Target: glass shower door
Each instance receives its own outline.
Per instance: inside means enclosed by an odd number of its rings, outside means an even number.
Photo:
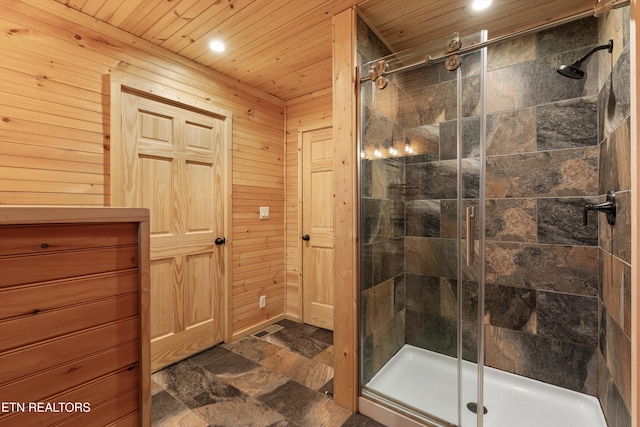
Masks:
[[[395,72],[407,57],[387,57],[361,67],[361,75],[369,75],[370,79],[361,83],[360,94],[361,116],[361,267],[361,380],[363,396],[417,418],[442,426],[473,426],[482,424],[482,413],[477,414],[479,371],[477,367],[482,320],[478,314],[482,301],[480,240],[473,236],[482,236],[481,178],[483,113],[483,54],[478,52],[445,61]]]

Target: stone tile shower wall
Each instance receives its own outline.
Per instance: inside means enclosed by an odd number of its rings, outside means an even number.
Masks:
[[[485,324],[487,365],[585,393],[597,394],[598,296],[598,234],[594,220],[587,228],[581,224],[584,203],[598,201],[597,57],[589,61],[585,80],[568,80],[555,72],[558,65],[572,62],[598,43],[597,20],[587,19],[489,48],[487,83],[486,248]],[[431,147],[425,154],[405,158],[406,188],[405,196],[406,342],[450,355],[456,355],[455,282],[456,256],[455,149],[456,145],[455,84],[444,70],[426,75],[419,70],[405,76],[405,89],[417,111],[418,127],[409,126],[416,116],[407,113],[404,130],[409,141],[416,139]],[[479,135],[477,58],[463,58],[463,163],[464,184],[463,205],[477,204]],[[477,325],[477,285],[471,270],[464,270],[463,287],[463,356],[474,361]]]
[[[457,93],[456,72],[447,71],[441,63],[404,73],[403,87],[406,98],[402,112],[404,131],[403,143],[408,144],[417,154],[405,157],[405,266],[406,343],[455,357],[457,353],[457,259],[459,251],[457,240]],[[462,58],[462,127],[463,131],[462,168],[462,190],[463,208],[472,204],[477,206],[479,193],[479,134],[480,130],[479,107],[480,96],[479,53]],[[472,322],[476,320],[475,308],[470,305],[464,308],[463,335],[463,353],[467,359],[476,360],[477,329]],[[477,288],[476,265],[463,269],[464,288],[470,291]]]
[[[630,62],[629,39],[629,8],[625,7],[611,12],[599,22],[600,44],[613,39],[615,48],[610,60],[600,64],[599,105],[599,131],[598,138],[600,150],[599,194],[602,202],[607,191],[615,190],[618,209],[615,226],[609,226],[602,214],[599,219],[600,279],[599,301],[600,305],[598,367],[598,393],[609,427],[631,427],[631,397],[631,263],[630,172]]]
[[[597,392],[598,293],[598,248],[597,223],[593,218],[588,227],[583,225],[582,216],[585,204],[598,202],[598,140],[597,85],[598,55],[585,62],[587,77],[581,80],[571,80],[556,73],[557,66],[575,61],[598,43],[597,19],[589,18],[499,45],[489,50],[488,97],[486,213],[486,365],[595,396]]]
[[[361,102],[364,110],[365,146],[371,160],[363,159],[361,166],[361,208],[364,214],[361,226],[361,309],[362,359],[363,383],[367,382],[399,349],[405,343],[404,316],[404,206],[402,188],[404,180],[404,160],[396,158],[376,159],[373,152],[377,147],[390,146],[394,134],[402,133],[398,110],[398,87],[393,80],[386,91],[375,91],[370,83],[361,93]],[[358,23],[358,45],[359,63],[363,64],[390,54],[386,47],[359,18]]]

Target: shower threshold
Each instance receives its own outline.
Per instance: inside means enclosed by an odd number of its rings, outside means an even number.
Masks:
[[[484,407],[486,411],[483,422],[483,427],[607,427],[599,402],[595,397],[573,391],[488,367],[484,368]],[[416,412],[429,414],[452,425],[458,425],[457,384],[457,359],[409,345],[405,345],[365,386],[367,396],[378,395],[389,401],[402,403]],[[477,389],[475,382],[477,375],[477,364],[464,361],[462,365],[462,427],[476,425],[477,413],[467,408],[475,408]]]

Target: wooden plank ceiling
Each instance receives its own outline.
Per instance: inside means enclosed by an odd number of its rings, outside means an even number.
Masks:
[[[464,35],[486,28],[492,37],[570,16],[593,9],[594,0],[494,0],[492,8],[481,13],[471,11],[469,0],[114,0],[55,0],[60,3],[114,26],[285,100],[291,99],[331,87],[331,16],[357,4],[360,13],[392,50],[396,52],[444,37],[456,31]],[[221,39],[226,45],[225,53],[215,53],[209,50],[208,45],[212,39]]]

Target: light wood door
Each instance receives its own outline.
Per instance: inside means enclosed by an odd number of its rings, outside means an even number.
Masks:
[[[302,223],[303,236],[302,245],[303,264],[302,270],[303,322],[327,329],[333,330],[334,295],[334,243],[333,220],[333,134],[332,127],[302,132],[302,180],[303,184]]]
[[[125,206],[150,208],[150,250],[151,254],[150,285],[151,369],[154,371],[217,344],[224,340],[223,287],[224,246],[215,244],[216,237],[224,237],[224,191],[223,154],[226,143],[224,118],[188,110],[184,108],[122,91],[122,107],[123,156],[125,160],[124,201]]]

